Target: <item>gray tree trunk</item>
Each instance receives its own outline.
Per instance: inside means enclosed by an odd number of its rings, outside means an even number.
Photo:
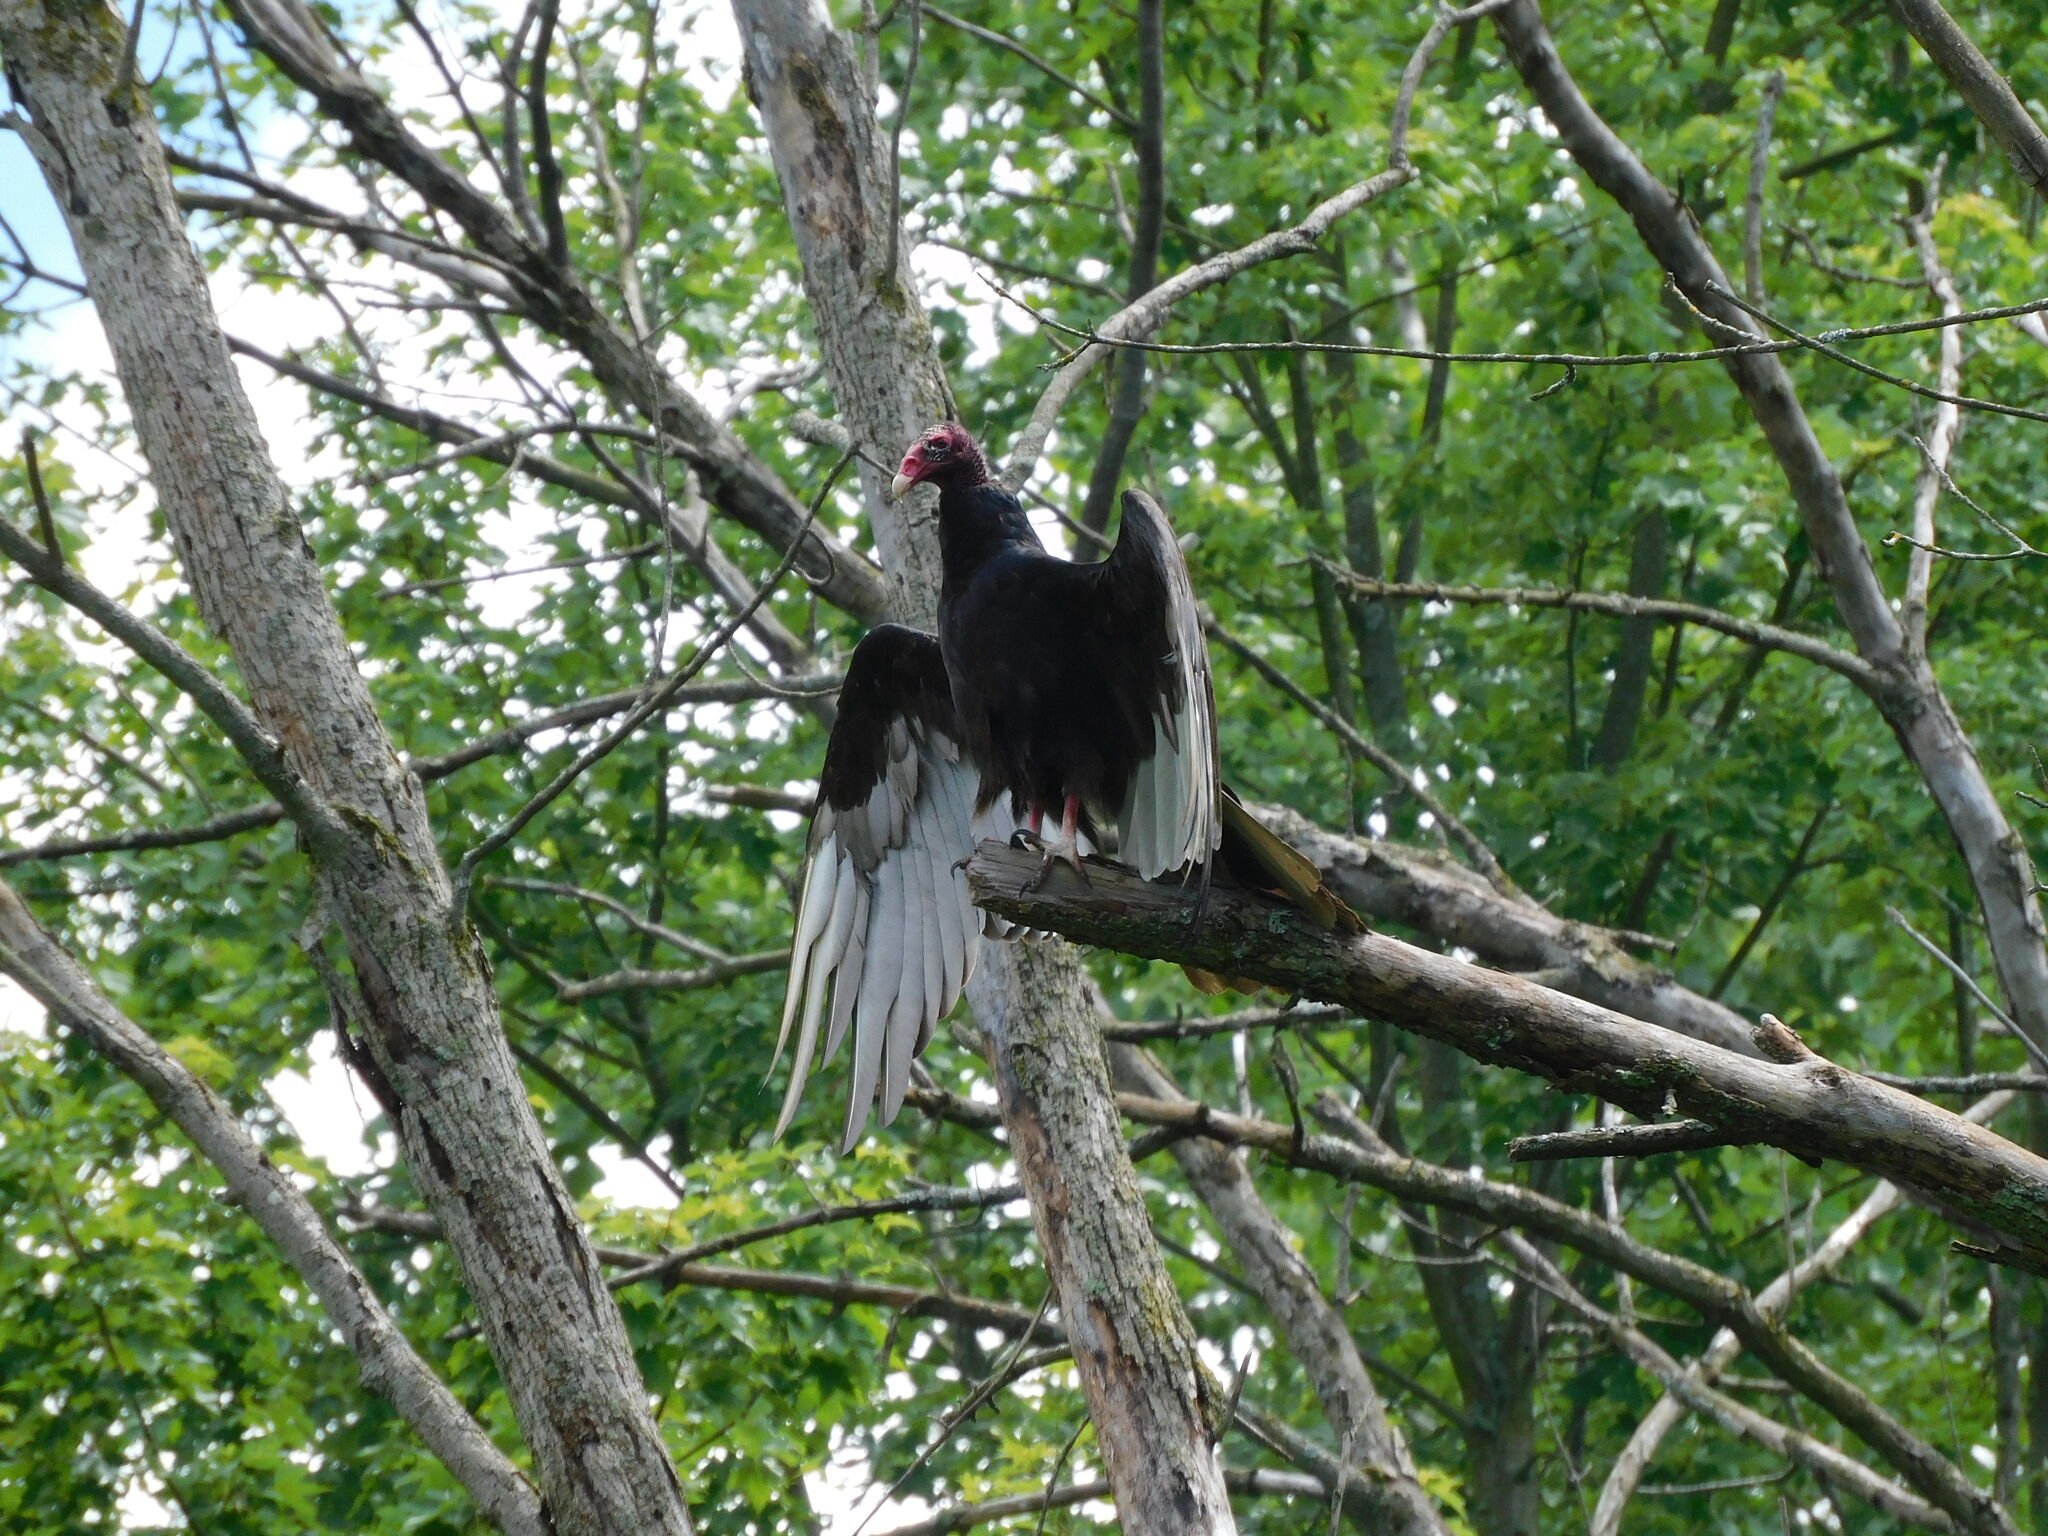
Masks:
[[[229,645],[257,716],[327,819],[307,836],[320,897],[352,960],[360,1058],[395,1127],[414,1179],[450,1239],[524,1434],[554,1528],[566,1536],[684,1536],[691,1524],[612,1300],[532,1112],[500,1027],[489,968],[464,916],[448,911],[451,894],[416,777],[405,769],[377,717],[285,488],[271,463],[209,301],[204,272],[183,231],[148,96],[120,75],[125,25],[103,4],[0,0],[0,45],[32,127],[27,136],[68,221],[182,565],[206,621]]]
[[[988,1031],[1003,1114],[1126,1536],[1204,1536],[1235,1531],[1215,1446],[1219,1409],[1190,1324],[1167,1275],[1121,1134],[1084,969],[1072,949],[1051,943],[992,947],[969,992],[977,1021]],[[940,586],[934,494],[924,490],[897,504],[886,497],[888,474],[919,429],[948,414],[951,401],[933,334],[915,294],[893,198],[889,150],[856,49],[813,0],[735,0],[750,93],[762,119],[783,190],[828,377],[852,441],[878,462],[863,466],[863,482],[898,619],[930,626]]]

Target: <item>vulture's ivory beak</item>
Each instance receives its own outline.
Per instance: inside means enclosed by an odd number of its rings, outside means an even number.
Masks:
[[[906,495],[916,482],[907,474],[899,472],[894,478],[891,485],[891,491],[892,499],[900,499]]]

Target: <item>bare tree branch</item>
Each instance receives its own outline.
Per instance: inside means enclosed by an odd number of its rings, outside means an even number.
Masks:
[[[1677,983],[1669,974],[1626,953],[1630,935],[1564,919],[1519,895],[1507,897],[1446,857],[1385,841],[1354,838],[1321,829],[1287,807],[1252,805],[1253,812],[1308,855],[1354,908],[1368,917],[1409,925],[1446,945],[1468,948],[1485,964],[1528,974],[1546,986],[1741,1054],[1755,1054],[1747,1021],[1725,1006]]]
[[[1267,681],[1311,713],[1355,754],[1373,763],[1405,793],[1411,795],[1463,851],[1482,876],[1503,896],[1515,895],[1515,887],[1491,849],[1436,797],[1423,774],[1403,764],[1362,734],[1343,717],[1309,693],[1255,649],[1211,618],[1205,620],[1205,629]]]
[[[698,1263],[671,1266],[661,1255],[615,1245],[599,1244],[592,1249],[601,1263],[633,1272],[642,1283],[660,1283],[664,1288],[692,1287],[807,1298],[843,1305],[876,1306],[914,1317],[930,1316],[971,1328],[993,1328],[1013,1338],[1034,1326],[1033,1311],[950,1291],[928,1291],[908,1286],[819,1275],[784,1269],[754,1269]],[[347,1219],[359,1227],[422,1239],[442,1238],[442,1228],[431,1214],[372,1205],[346,1210]],[[1063,1342],[1067,1334],[1055,1319],[1037,1319],[1035,1334],[1052,1342]]]
[[[1936,0],[1890,0],[1893,11],[1917,39],[1933,61],[2008,154],[2017,173],[2040,195],[2048,198],[2048,135],[2035,123],[2011,87]]]
[[[575,1003],[594,997],[632,991],[651,990],[675,993],[722,985],[736,978],[786,968],[790,952],[786,949],[727,957],[692,970],[626,968],[582,981],[560,981],[556,993],[562,1003]]]
[[[1137,131],[1138,121],[1129,114],[1090,90],[1023,45],[1002,34],[965,20],[928,3],[922,8],[928,16],[967,35],[989,43],[1012,54],[1097,110],[1102,112],[1114,123],[1128,131]]]
[[[1325,562],[1339,581],[1366,597],[1575,610],[1599,613],[1620,618],[1646,618],[1666,622],[1692,624],[1772,650],[1784,651],[1843,675],[1868,694],[1882,691],[1887,682],[1879,671],[1854,654],[1828,645],[1825,641],[1775,625],[1745,619],[1703,605],[1615,593],[1581,592],[1542,588],[1486,588],[1425,583],[1405,583],[1380,581]]]
[[[1516,1138],[1508,1144],[1508,1157],[1514,1163],[1583,1158],[1633,1157],[1692,1151],[1737,1144],[1726,1133],[1702,1121],[1681,1119],[1630,1124],[1626,1123]]]
[[[1336,220],[1414,179],[1412,167],[1387,169],[1357,183],[1315,207],[1298,225],[1265,236],[1178,273],[1101,323],[1090,341],[1065,362],[1040,398],[1023,432],[1014,438],[1000,478],[1014,491],[1030,478],[1067,400],[1106,355],[1108,344],[1142,338],[1158,327],[1180,301],[1267,261],[1312,250]]]

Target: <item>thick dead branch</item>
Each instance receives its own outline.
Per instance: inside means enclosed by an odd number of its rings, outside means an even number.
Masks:
[[[2048,198],[2048,138],[2003,77],[1936,0],[1891,0],[1891,8],[2006,152],[2019,176],[2040,195]]]
[[[1369,918],[1399,923],[1474,953],[1485,965],[1536,975],[1548,987],[1743,1055],[1756,1055],[1748,1023],[1733,1010],[1677,983],[1669,973],[1627,954],[1624,934],[1562,918],[1526,898],[1503,896],[1473,872],[1440,855],[1398,844],[1327,832],[1285,806],[1252,805],[1253,812],[1310,857],[1350,905]]]
[[[136,1083],[217,1170],[226,1184],[226,1195],[263,1229],[316,1297],[356,1360],[364,1388],[388,1399],[495,1525],[509,1536],[540,1536],[550,1528],[537,1493],[409,1344],[369,1283],[329,1233],[294,1179],[274,1166],[231,1107],[106,998],[78,963],[40,928],[11,889],[0,882],[0,968],[40,1002],[58,1024],[72,1030]]]
[[[1106,1479],[1095,1479],[1044,1491],[947,1506],[926,1519],[880,1532],[876,1536],[946,1536],[984,1523],[1111,1497],[1111,1488]],[[1236,1494],[1324,1499],[1328,1489],[1312,1475],[1261,1469],[1225,1468],[1223,1474],[1227,1489]]]
[[[1597,1095],[1649,1120],[1676,1112],[1711,1123],[1733,1140],[1758,1141],[1810,1158],[1830,1158],[1922,1188],[1941,1190],[1945,1205],[2011,1238],[2015,1261],[2048,1273],[2048,1161],[1947,1111],[1815,1057],[1794,1064],[1743,1057],[1531,983],[1372,933],[1348,937],[1325,933],[1295,910],[1222,887],[1212,890],[1199,915],[1179,886],[1147,883],[1114,866],[1090,866],[1091,886],[1057,870],[1034,892],[1021,889],[1037,870],[1036,856],[985,841],[968,869],[976,903],[1013,920],[1123,952],[1250,977],[1307,999],[1338,1003],[1453,1045],[1480,1060],[1534,1073],[1570,1092]]]

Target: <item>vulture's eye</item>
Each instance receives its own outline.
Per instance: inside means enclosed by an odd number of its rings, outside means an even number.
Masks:
[[[928,439],[924,445],[924,455],[929,459],[942,459],[948,456],[951,450],[950,440],[943,438]]]

